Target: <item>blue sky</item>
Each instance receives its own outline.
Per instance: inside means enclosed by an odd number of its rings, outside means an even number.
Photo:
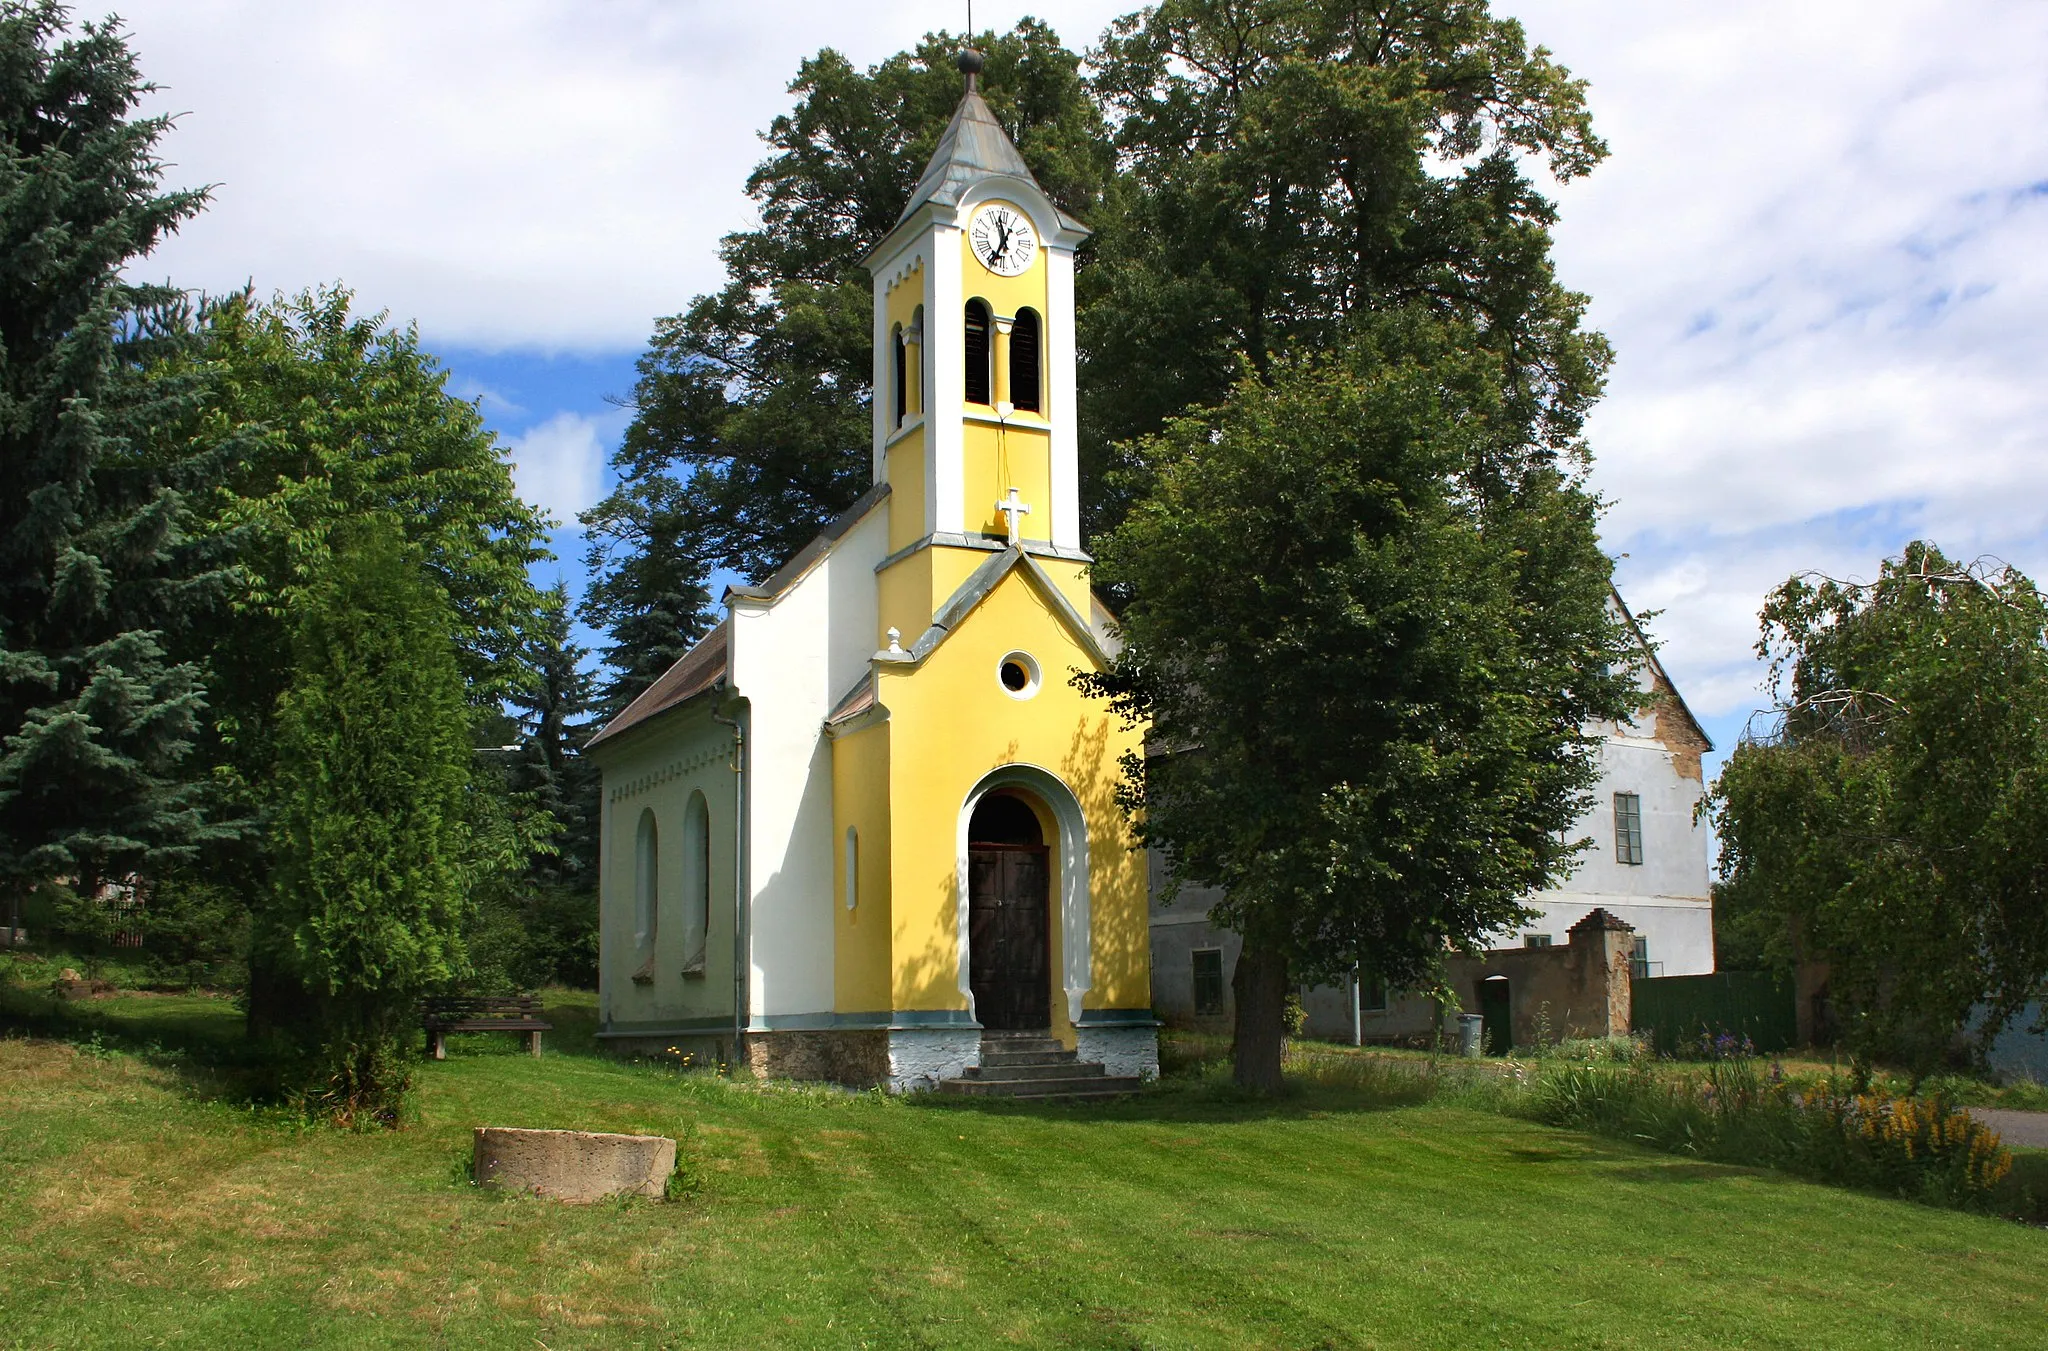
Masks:
[[[1589,85],[1592,110],[1613,158],[1558,194],[1557,266],[1619,352],[1607,396],[1588,426],[1623,595],[1655,619],[1665,664],[1724,749],[1761,702],[1754,616],[1767,589],[1801,569],[1864,576],[1915,536],[2048,574],[2048,7],[2037,0],[1659,0],[1495,0]],[[800,60],[828,44],[866,65],[961,17],[959,4],[625,0],[578,7],[542,0],[302,0],[134,0],[119,6],[158,92],[150,107],[185,114],[166,146],[175,182],[218,184],[215,203],[143,269],[196,286],[293,290],[338,278],[421,333],[505,439],[524,493],[566,523],[603,488],[603,460],[626,421],[605,396],[624,394],[652,323],[718,285],[717,238],[753,221],[741,187]],[[975,17],[1000,27],[1033,12],[1081,48],[1130,5],[1087,0],[1028,5],[982,0]],[[576,579],[580,541],[562,531],[558,569]]]

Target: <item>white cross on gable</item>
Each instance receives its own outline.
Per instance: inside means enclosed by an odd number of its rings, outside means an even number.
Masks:
[[[1007,524],[1008,543],[1013,546],[1020,543],[1019,516],[1030,514],[1031,508],[1020,500],[1018,489],[1013,486],[1008,489],[1006,499],[996,503],[994,508],[1006,516]]]

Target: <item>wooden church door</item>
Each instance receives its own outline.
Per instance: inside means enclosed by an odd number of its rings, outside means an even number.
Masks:
[[[1040,833],[1031,810],[1015,798],[991,798],[970,824],[969,875],[969,975],[978,1019],[985,1028],[997,1030],[1042,1030],[1050,1027],[1049,851],[1037,839]]]

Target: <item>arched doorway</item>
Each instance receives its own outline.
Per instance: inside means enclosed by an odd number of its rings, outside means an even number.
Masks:
[[[1037,811],[1018,791],[1005,789],[985,794],[973,808],[968,827],[968,931],[969,981],[979,1022],[987,1029],[1043,1031],[1051,1024],[1050,854]]]

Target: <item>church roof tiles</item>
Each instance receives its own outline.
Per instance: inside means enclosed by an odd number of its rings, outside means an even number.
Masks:
[[[697,642],[694,646],[586,743],[585,751],[681,704],[716,685],[727,674],[729,621],[721,620]]]

